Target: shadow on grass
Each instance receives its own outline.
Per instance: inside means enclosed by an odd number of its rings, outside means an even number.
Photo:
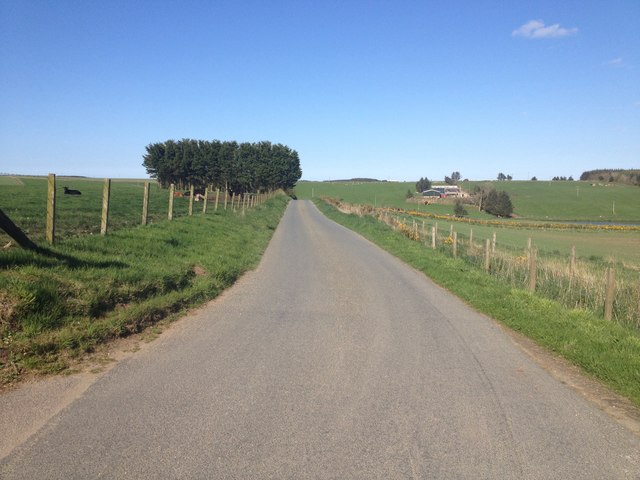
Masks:
[[[0,255],[0,269],[6,269],[21,266],[32,266],[46,268],[61,266],[65,266],[70,269],[89,268],[105,269],[110,268],[125,268],[130,266],[120,261],[95,261],[83,259],[51,250],[50,249],[39,246],[32,250],[21,249],[8,251]]]

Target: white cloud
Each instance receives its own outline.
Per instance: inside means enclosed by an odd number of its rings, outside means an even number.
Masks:
[[[555,38],[568,36],[576,34],[579,30],[576,28],[571,28],[569,29],[562,27],[558,24],[546,26],[542,20],[531,20],[512,32],[512,36],[519,36],[532,39],[551,38]]]
[[[606,63],[610,66],[618,67],[623,65],[623,61],[622,57],[618,57],[613,59]]]

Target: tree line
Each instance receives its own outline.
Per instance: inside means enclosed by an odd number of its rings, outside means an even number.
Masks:
[[[146,153],[143,157],[143,164],[151,178],[155,178],[164,188],[173,183],[179,188],[186,188],[191,185],[197,188],[204,188],[211,186],[237,194],[282,189],[286,191],[293,188],[302,175],[298,153],[287,146],[266,141],[254,143],[230,141],[182,139],[178,141],[170,140],[146,145]]]
[[[586,171],[581,174],[580,179],[582,181],[588,181],[611,182],[622,183],[632,185],[640,186],[640,169],[595,169],[597,170]]]

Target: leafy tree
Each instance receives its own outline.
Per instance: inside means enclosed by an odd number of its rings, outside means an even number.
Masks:
[[[497,177],[498,180],[501,181],[507,180],[506,179],[507,177],[501,172],[500,172]]]
[[[538,180],[536,176],[533,176],[531,179],[531,181],[537,181]]]
[[[507,175],[507,181],[511,181],[513,178],[511,175]]]
[[[407,199],[409,199],[413,198],[414,194],[413,193],[410,189],[408,189],[405,195],[406,200]]]
[[[498,210],[497,215],[504,217],[510,217],[513,212],[513,206],[510,198],[507,192],[501,191],[498,195]]]
[[[461,176],[460,172],[454,171],[451,176],[452,177],[446,176],[444,178],[444,182],[449,185],[456,185],[460,179],[462,177]]]
[[[468,212],[464,207],[461,201],[459,199],[455,201],[454,210],[454,216],[457,217],[463,217],[469,214],[468,213]]]
[[[487,192],[487,193],[483,203],[481,209],[491,214],[502,217],[510,217],[513,212],[513,206],[509,196],[505,191],[498,192],[493,189]]]
[[[416,183],[416,191],[419,192],[423,192],[427,190],[431,189],[432,183],[427,177],[421,177],[419,181],[417,182]]]

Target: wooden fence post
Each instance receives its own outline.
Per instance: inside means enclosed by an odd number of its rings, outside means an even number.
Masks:
[[[188,215],[192,217],[193,211],[194,193],[195,189],[193,184],[191,184],[190,187],[189,191],[190,193],[189,198]]]
[[[102,211],[101,230],[101,235],[107,235],[108,223],[109,210],[110,198],[110,193],[111,179],[106,178],[104,182],[103,191]]]
[[[496,232],[493,232],[492,238],[491,249],[491,253],[494,254],[495,254],[496,242]]]
[[[457,232],[454,231],[453,234],[453,240],[452,249],[453,257],[456,258],[457,258]]]
[[[47,207],[46,230],[46,237],[49,244],[53,245],[55,241],[55,219],[56,197],[56,175],[51,173],[48,176],[48,184]]]
[[[142,221],[142,225],[147,225],[148,221],[148,206],[149,202],[150,184],[149,182],[145,182],[144,186],[143,201]]]
[[[169,203],[168,216],[168,220],[172,220],[173,218],[174,195],[174,189],[175,187],[173,183],[171,183],[169,189]]]
[[[436,228],[434,225],[431,229],[431,243],[432,249],[435,249],[436,247]]]
[[[489,272],[490,266],[490,252],[491,254],[490,247],[491,249],[490,243],[490,239],[486,239],[484,257],[484,270],[485,272]]]
[[[531,248],[529,256],[529,291],[534,294],[536,287],[537,261],[537,249]]]
[[[572,245],[571,251],[570,268],[570,275],[573,277],[575,275],[576,265],[576,249],[575,245]]]
[[[217,213],[219,202],[219,200],[220,188],[217,188],[216,191],[215,205],[215,209],[214,209]]]
[[[470,229],[469,240],[469,250],[472,251],[473,251],[473,229]]]
[[[607,267],[607,278],[605,300],[604,313],[604,317],[607,321],[612,319],[613,305],[615,290],[615,269],[612,267]]]
[[[224,208],[225,212],[227,210],[228,196],[228,192],[225,188],[224,204]]]
[[[207,213],[208,197],[209,187],[208,185],[205,189],[203,204],[203,209],[202,213],[205,214]]]
[[[235,196],[236,196],[235,192],[233,192],[231,198],[231,208],[234,212],[235,210]]]
[[[451,224],[450,227],[450,232],[449,236],[451,237],[453,234],[453,224]]]
[[[526,254],[527,262],[530,262],[532,246],[532,241],[531,237],[528,237],[527,240],[526,252],[524,253]]]
[[[421,231],[422,237],[426,244],[426,237],[425,222],[423,219],[422,223],[422,227]]]

